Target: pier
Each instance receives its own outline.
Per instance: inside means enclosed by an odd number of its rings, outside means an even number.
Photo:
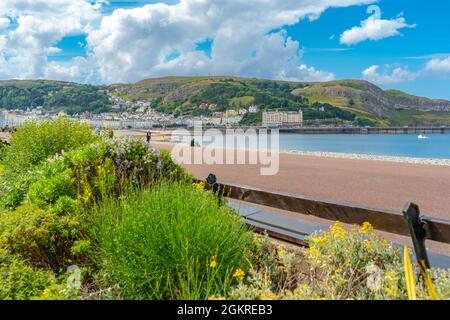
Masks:
[[[280,128],[280,133],[310,134],[436,134],[444,134],[450,132],[450,126],[419,126],[417,127],[325,127],[313,127],[291,128]]]

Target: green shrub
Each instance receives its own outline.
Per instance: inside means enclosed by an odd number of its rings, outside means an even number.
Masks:
[[[50,268],[57,272],[78,260],[84,261],[83,254],[77,251],[75,255],[71,254],[71,248],[75,241],[82,238],[82,221],[83,215],[76,214],[66,215],[60,215],[56,213],[41,209],[33,205],[23,205],[15,210],[7,212],[0,213],[0,248],[4,248],[30,262],[33,266],[46,268]]]
[[[118,284],[122,290],[123,296],[127,299],[205,299],[214,294],[224,294],[228,289],[234,270],[243,263],[243,258],[251,240],[251,236],[240,217],[230,209],[220,206],[215,196],[195,189],[189,185],[175,183],[169,186],[164,184],[149,191],[133,195],[129,193],[122,201],[115,198],[106,199],[95,211],[91,233],[98,245],[101,286],[109,287]]]
[[[3,168],[0,179],[0,207],[10,209],[14,209],[22,203],[29,188],[41,175],[40,168],[46,159],[57,154],[63,153],[100,139],[94,135],[93,130],[87,125],[72,121],[69,119],[60,117],[53,121],[46,120],[41,123],[32,122],[28,122],[18,127],[17,132],[13,134],[11,141],[11,145],[4,151],[2,163]],[[50,192],[59,190],[51,190],[50,186],[46,191],[48,196]],[[62,181],[57,179],[49,182],[53,183]],[[62,186],[53,185],[52,188],[59,188]],[[43,201],[52,201],[55,199],[43,199]]]
[[[52,121],[50,120],[45,120],[40,123],[32,122],[28,122],[18,127],[17,132],[14,133],[10,141],[11,145],[6,151],[4,155],[5,173],[6,176],[15,175],[19,173],[26,172],[39,163],[56,154],[75,149],[85,144],[90,143],[98,139],[89,125],[73,121],[67,118],[60,117]]]
[[[29,266],[19,259],[4,249],[0,248],[0,300],[27,300],[42,294],[47,287],[56,283],[54,276],[48,271],[37,270]]]
[[[30,186],[28,193],[29,200],[33,203],[41,207],[45,207],[47,205],[55,204],[58,199],[63,196],[68,197],[75,197],[77,193],[75,187],[75,179],[73,176],[72,170],[67,169],[62,172],[59,172],[54,175],[41,177],[40,179]]]
[[[39,178],[39,173],[35,171],[31,171],[26,173],[21,173],[14,176],[14,178],[5,179],[4,177],[0,177],[0,208],[12,210],[18,206],[22,203],[30,186]]]

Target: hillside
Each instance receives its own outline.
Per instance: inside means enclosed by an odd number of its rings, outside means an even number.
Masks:
[[[297,89],[302,88],[305,84],[301,83],[232,77],[168,77],[164,78],[144,80],[135,84],[122,84],[110,86],[114,94],[128,100],[151,99],[154,107],[160,111],[173,114],[177,116],[182,115],[192,116],[211,115],[215,112],[220,112],[231,109],[237,110],[254,105],[258,106],[260,110],[281,109],[288,111],[297,111],[302,108],[306,120],[312,123],[334,124],[355,123],[362,125],[379,125],[383,123],[374,117],[358,111],[348,111],[343,108],[324,103],[312,103],[301,95],[292,94]],[[256,124],[261,121],[261,112],[257,115],[247,115],[243,120],[245,124]],[[205,110],[198,107],[204,103],[218,105],[214,110]]]
[[[6,81],[0,81],[0,108],[25,110],[29,108],[41,107],[48,112],[58,112],[63,111],[69,114],[81,113],[87,111],[98,113],[109,111],[111,106],[107,95],[99,91],[100,87],[59,81],[35,80],[26,80],[22,81],[18,80],[8,80]]]
[[[342,80],[323,83],[313,83],[309,84],[304,88],[294,90],[294,94],[306,97],[311,101],[326,102],[342,108],[366,112],[380,119],[388,119],[393,122],[400,114],[407,115],[423,116],[423,118],[448,117],[447,112],[450,112],[450,101],[424,98],[415,96],[396,90],[383,90],[367,81],[351,80]]]
[[[160,110],[176,114],[192,114],[196,115],[206,113],[197,107],[202,103],[218,103],[220,111],[232,108],[246,107],[251,104],[259,105],[262,110],[276,108],[288,110],[294,110],[301,108],[305,111],[305,120],[328,119],[337,116],[346,121],[356,120],[356,124],[363,125],[408,125],[431,124],[450,124],[450,101],[444,100],[436,100],[410,95],[397,90],[383,90],[367,81],[355,80],[344,80],[319,83],[310,83],[290,82],[228,77],[165,77],[145,80],[134,84],[112,86],[118,95],[130,100],[151,99]]]
[[[238,110],[255,104],[260,110],[259,114],[246,115],[242,121],[246,124],[256,124],[261,121],[261,111],[271,109],[280,109],[288,111],[303,110],[306,124],[311,125],[329,124],[338,125],[437,125],[450,124],[450,101],[418,97],[396,90],[383,90],[367,81],[353,80],[344,80],[318,83],[275,81],[250,78],[224,77],[167,77],[148,79],[132,84],[116,84],[109,86],[94,86],[65,82],[40,80],[32,81],[0,81],[0,108],[24,110],[42,105],[47,112],[65,111],[68,115],[87,111],[97,113],[112,111],[108,96],[102,89],[107,89],[114,95],[130,101],[151,101],[152,107],[161,112],[188,117],[203,115],[210,116],[217,112],[233,109]],[[202,104],[214,105],[214,108],[201,108]]]

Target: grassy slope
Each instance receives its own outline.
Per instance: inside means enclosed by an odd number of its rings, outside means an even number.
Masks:
[[[200,93],[211,85],[233,81],[238,86],[257,81],[265,82],[288,83],[292,88],[292,94],[307,97],[311,103],[327,103],[365,118],[376,120],[378,124],[397,124],[402,125],[425,124],[447,124],[450,117],[450,102],[445,100],[428,99],[423,97],[416,97],[395,89],[384,91],[366,81],[352,80],[343,80],[320,83],[304,83],[280,81],[273,81],[250,78],[228,77],[170,77],[146,79],[134,84],[116,84],[109,87],[115,90],[115,94],[127,100],[160,100],[163,104],[170,103],[180,103],[185,106],[189,103],[190,99]],[[75,83],[43,80],[9,80],[0,82],[0,87],[12,85],[23,88],[39,85],[75,86]],[[229,100],[229,106],[247,105],[253,99],[250,97],[235,97]],[[436,110],[436,106],[445,106],[449,111]],[[428,106],[435,109],[428,112]]]

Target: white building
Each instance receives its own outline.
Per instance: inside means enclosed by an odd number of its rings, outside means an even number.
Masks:
[[[298,112],[289,112],[273,111],[263,112],[263,126],[303,126],[303,113],[300,109]]]
[[[235,125],[239,124],[243,117],[241,116],[234,116],[232,117],[226,117],[222,118],[222,124],[225,125]]]
[[[257,106],[253,105],[251,107],[250,105],[248,112],[251,113],[256,113],[260,110],[259,109]]]

